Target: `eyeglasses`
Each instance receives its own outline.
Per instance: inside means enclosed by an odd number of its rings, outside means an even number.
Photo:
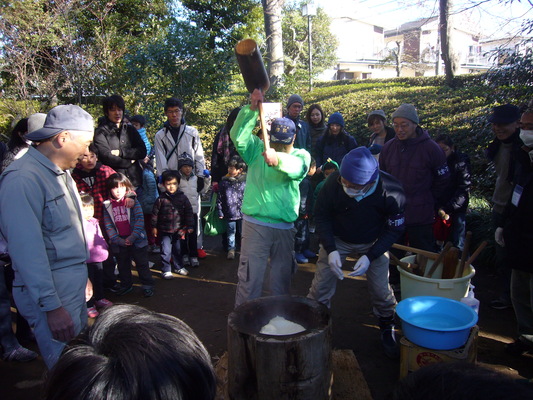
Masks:
[[[410,126],[411,125],[407,123],[404,123],[400,124],[393,124],[393,127],[395,130],[400,129],[405,130],[409,128]]]
[[[182,113],[182,110],[178,110],[180,109],[176,110],[167,110],[166,113],[168,115],[178,115]]]

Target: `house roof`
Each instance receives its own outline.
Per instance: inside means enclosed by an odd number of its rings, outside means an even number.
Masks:
[[[385,31],[385,36],[390,36],[402,34],[411,31],[420,29],[423,26],[434,21],[438,20],[438,17],[432,17],[428,18],[424,18],[413,21],[408,22],[403,24],[396,28]]]

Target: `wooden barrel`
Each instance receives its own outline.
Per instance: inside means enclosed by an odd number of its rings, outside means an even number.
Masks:
[[[311,299],[297,296],[273,296],[251,300],[240,305],[228,316],[228,390],[230,399],[237,400],[310,400],[331,399],[331,328],[329,311],[326,307]],[[304,332],[291,335],[275,336],[258,333],[275,316],[281,316],[306,328]]]

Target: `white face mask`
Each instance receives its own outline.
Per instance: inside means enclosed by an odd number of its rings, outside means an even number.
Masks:
[[[359,196],[363,196],[366,192],[367,191],[366,188],[360,189],[362,190],[357,190],[343,185],[343,189],[344,191],[349,197],[354,198]]]
[[[533,147],[533,130],[527,130],[521,129],[520,132],[520,138],[524,143],[527,147]]]

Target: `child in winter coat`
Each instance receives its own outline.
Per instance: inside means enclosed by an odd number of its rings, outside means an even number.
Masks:
[[[219,218],[224,219],[227,224],[227,241],[226,245],[228,250],[227,259],[232,260],[235,258],[236,247],[240,245],[242,226],[242,214],[241,210],[246,182],[246,173],[244,173],[246,165],[242,159],[238,156],[234,156],[228,163],[228,173],[221,180],[218,187],[217,207]]]
[[[129,209],[125,207],[125,195],[127,191],[133,190],[133,185],[125,175],[121,173],[112,174],[107,180],[106,185],[109,195],[109,200],[104,201],[104,218],[106,231],[109,238],[111,249],[117,259],[120,283],[120,287],[116,293],[118,295],[124,295],[132,291],[131,259],[135,261],[142,287],[144,296],[149,297],[153,296],[154,281],[151,275],[148,262],[148,244],[144,227],[144,221],[142,207],[137,199],[133,208]]]
[[[199,215],[201,203],[200,196],[205,193],[209,189],[211,182],[211,176],[206,176],[200,177],[196,176],[193,170],[194,166],[194,162],[190,154],[183,152],[178,159],[178,165],[180,176],[180,188],[190,201],[194,216],[194,232],[187,234],[185,240],[182,240],[181,246],[182,252],[182,266],[186,266],[199,267],[198,254],[198,241]]]
[[[94,216],[94,199],[89,193],[81,193],[80,196],[83,205],[84,227],[85,235],[90,256],[87,262],[88,276],[93,288],[93,297],[87,303],[87,313],[90,318],[96,318],[99,314],[97,308],[105,308],[114,304],[104,297],[103,280],[103,263],[108,257],[108,245],[104,238],[98,221]]]
[[[185,232],[194,233],[194,220],[192,207],[188,199],[185,195],[179,188],[181,176],[179,171],[167,170],[162,173],[162,180],[165,190],[155,202],[153,207],[151,221],[153,237],[159,237],[161,243],[162,273],[163,279],[173,279],[171,261],[174,271],[181,275],[189,275],[189,271],[180,264],[180,238],[185,235]]]

